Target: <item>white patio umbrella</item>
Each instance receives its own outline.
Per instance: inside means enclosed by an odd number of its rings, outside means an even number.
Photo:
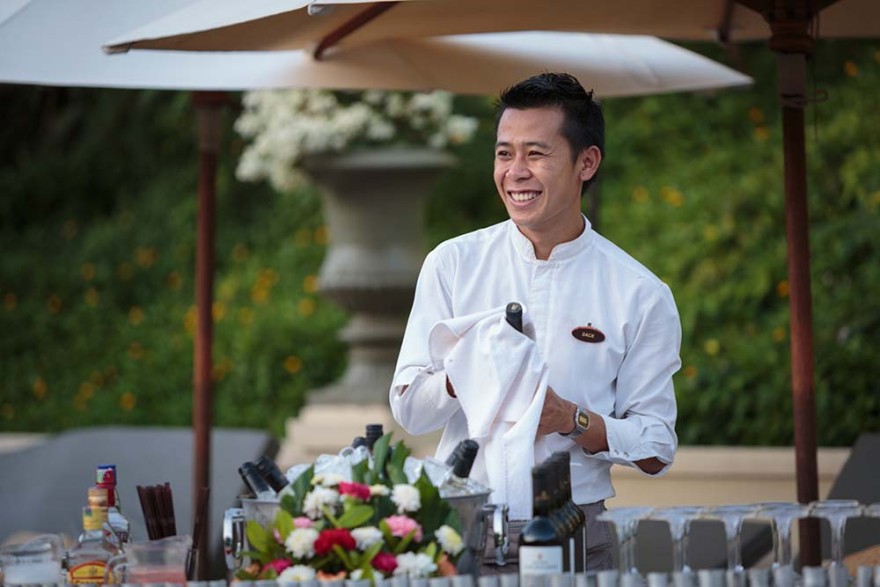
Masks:
[[[749,78],[692,52],[653,38],[553,33],[521,33],[418,40],[381,41],[355,50],[330,50],[320,62],[304,51],[244,53],[192,53],[169,51],[145,51],[123,56],[106,56],[99,47],[107,39],[176,10],[188,10],[193,0],[8,0],[0,6],[0,83],[116,88],[145,88],[194,90],[200,119],[200,168],[196,284],[198,315],[195,347],[193,424],[195,433],[194,491],[209,484],[210,471],[212,300],[213,283],[214,179],[218,148],[218,113],[224,97],[210,91],[273,88],[323,87],[328,88],[442,89],[471,94],[492,94],[509,84],[543,69],[569,70],[605,97],[736,86],[751,83]]]
[[[107,50],[123,51],[133,47],[196,50],[310,48],[318,57],[331,47],[353,46],[377,39],[532,29],[656,35],[668,39],[732,42],[767,40],[770,49],[778,54],[779,90],[782,111],[788,276],[790,288],[791,369],[798,501],[805,503],[818,499],[816,417],[812,339],[812,322],[804,118],[806,99],[806,56],[812,53],[814,38],[880,37],[880,0],[608,0],[316,0],[264,0],[245,4],[230,0],[203,0],[184,10],[109,41]],[[813,521],[802,524],[801,551],[804,564],[819,564],[818,527]]]

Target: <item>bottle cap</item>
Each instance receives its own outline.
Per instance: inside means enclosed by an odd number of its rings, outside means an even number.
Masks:
[[[115,487],[117,483],[116,466],[115,464],[104,464],[96,466],[96,484],[101,487],[110,486]]]
[[[479,449],[478,443],[471,439],[465,439],[459,443],[454,451],[454,461],[452,465],[454,475],[460,478],[468,478]]]

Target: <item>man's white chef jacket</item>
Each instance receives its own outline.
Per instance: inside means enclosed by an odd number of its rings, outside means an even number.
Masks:
[[[445,426],[436,457],[445,459],[461,439],[467,438],[467,425],[457,400],[447,395],[443,371],[433,372],[428,352],[428,334],[438,321],[483,311],[517,301],[527,308],[526,334],[533,337],[549,368],[549,386],[560,396],[601,415],[605,421],[609,451],[592,454],[582,450],[570,439],[554,433],[542,439],[548,451],[571,450],[573,499],[577,504],[591,503],[615,496],[609,473],[612,463],[627,464],[654,456],[667,465],[673,462],[677,439],[674,429],[677,409],[671,376],[680,368],[681,323],[669,288],[629,255],[593,230],[585,217],[585,229],[577,239],[555,246],[548,260],[537,260],[532,244],[510,220],[445,241],[428,255],[421,270],[390,393],[391,410],[396,421],[411,434],[423,434]],[[586,342],[572,335],[577,328],[599,329],[605,338],[600,342]],[[484,482],[482,467],[475,467],[472,476]],[[456,394],[480,393],[480,389],[456,389]]]

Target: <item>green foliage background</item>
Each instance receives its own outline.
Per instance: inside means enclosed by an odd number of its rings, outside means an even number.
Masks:
[[[191,420],[193,292],[196,198],[195,121],[187,94],[0,86],[0,101],[5,121],[0,133],[0,430],[57,431],[69,427],[110,423],[188,425]],[[676,376],[680,440],[686,444],[792,444],[792,436],[780,114],[775,94],[775,58],[762,46],[742,46],[737,64],[758,81],[750,90],[610,100],[605,105],[608,133],[602,176],[599,229],[667,281],[675,293],[683,323],[682,371]],[[344,349],[334,338],[346,316],[314,293],[326,236],[318,200],[312,188],[286,194],[234,180],[234,165],[243,145],[230,129],[235,113],[228,113],[218,189],[215,327],[215,418],[218,425],[266,427],[280,436],[284,421],[302,406],[307,391],[333,380],[344,368]],[[880,316],[877,242],[880,230],[880,117],[875,98],[880,86],[880,44],[874,42],[820,43],[810,76],[828,99],[807,109],[815,353],[819,443],[848,446],[861,431],[880,431]],[[488,99],[460,99],[459,108],[483,119],[478,139],[457,151],[462,164],[440,180],[430,204],[427,248],[451,236],[505,218],[490,179],[494,123]],[[724,62],[727,56],[711,47],[692,47]]]

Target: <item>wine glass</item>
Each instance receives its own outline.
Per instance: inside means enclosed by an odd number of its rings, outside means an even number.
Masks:
[[[820,500],[809,503],[809,513],[811,517],[823,518],[829,521],[831,532],[831,567],[828,572],[836,577],[838,573],[846,572],[843,563],[843,547],[844,531],[847,519],[851,517],[857,517],[862,514],[863,508],[857,500]]]
[[[692,520],[700,516],[704,508],[693,506],[676,506],[653,510],[649,518],[668,522],[668,524],[673,545],[673,573],[679,573],[690,569],[687,563],[687,549],[689,532]]]
[[[770,520],[773,533],[774,553],[774,559],[773,568],[792,565],[791,546],[791,529],[793,521],[809,515],[809,506],[794,502],[765,502],[757,505],[756,517]]]
[[[620,571],[621,575],[628,573],[638,574],[636,556],[636,532],[639,520],[648,517],[653,509],[648,507],[627,507],[608,510],[597,516],[597,520],[611,523],[614,527],[617,535],[620,555],[619,560]]]
[[[741,560],[741,531],[743,519],[754,516],[756,505],[735,504],[710,507],[705,509],[701,515],[702,518],[715,519],[722,521],[725,529],[727,549],[728,570],[740,573],[744,570]]]

